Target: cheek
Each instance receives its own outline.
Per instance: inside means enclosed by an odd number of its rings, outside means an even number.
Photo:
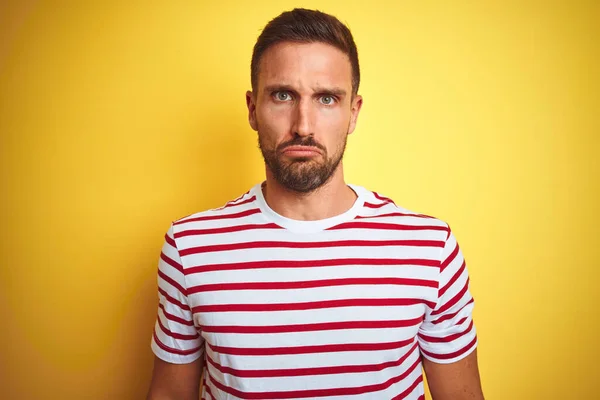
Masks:
[[[256,114],[258,133],[262,145],[267,148],[275,148],[281,140],[282,124],[279,118],[275,118],[269,111],[262,110]]]
[[[317,116],[316,120],[319,127],[331,130],[339,130],[340,127],[348,125],[350,118],[350,113],[344,105],[336,107],[330,109],[326,108],[322,108],[316,111],[316,116]]]
[[[289,124],[291,118],[292,112],[291,107],[287,106],[280,105],[276,105],[269,103],[264,104],[264,105],[257,109],[257,117],[263,124],[267,124],[270,126],[280,126]]]
[[[282,140],[282,138],[286,137],[290,129],[290,111],[280,108],[270,108],[266,107],[257,112],[257,121],[259,132],[263,138],[263,140],[267,140],[271,142],[277,142]]]
[[[321,111],[318,119],[317,133],[321,133],[322,140],[326,141],[328,146],[334,146],[347,135],[350,118],[350,113],[340,109],[334,110],[325,110]]]

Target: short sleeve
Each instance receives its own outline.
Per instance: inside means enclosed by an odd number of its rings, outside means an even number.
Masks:
[[[193,322],[192,311],[188,302],[184,271],[174,237],[172,224],[166,235],[158,263],[158,311],[151,343],[151,348],[155,355],[165,361],[177,364],[190,363],[203,355],[204,343]]]
[[[448,236],[442,251],[440,267],[438,296],[438,300],[434,309],[428,309],[418,334],[418,339],[421,352],[424,357],[436,363],[450,363],[458,361],[474,351],[477,345],[477,337],[472,317],[474,301],[469,290],[469,278],[465,260],[453,233],[449,230]]]

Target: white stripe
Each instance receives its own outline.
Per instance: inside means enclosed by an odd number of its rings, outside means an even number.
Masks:
[[[354,373],[300,376],[284,377],[260,378],[248,378],[244,379],[244,391],[255,392],[260,392],[267,388],[270,392],[281,391],[288,391],[312,389],[321,389],[354,388],[364,386],[381,384],[403,373],[421,357],[418,351],[414,351],[401,365],[393,367],[388,367],[381,371]],[[226,382],[241,379],[228,374],[224,374],[219,371],[209,363],[207,365],[211,375],[220,382]],[[417,365],[416,372],[411,373],[407,379],[397,385],[401,392],[415,380],[410,380],[410,376],[418,377],[420,370]],[[354,358],[354,354],[347,354],[346,365],[358,365],[363,363]],[[318,364],[314,363],[313,367],[324,366],[328,366],[328,363],[322,364]]]
[[[342,299],[367,298],[416,298],[435,299],[437,295],[437,288],[426,288],[418,286],[394,285],[376,285],[378,286],[350,285],[348,286],[336,286],[301,289],[269,290],[260,291],[254,290],[236,290],[196,293],[189,296],[191,304],[211,305],[216,304],[261,304],[305,302]]]
[[[307,248],[309,249],[283,247],[277,248],[253,248],[234,250],[230,250],[223,252],[214,252],[200,253],[186,256],[186,263],[187,267],[217,264],[224,264],[270,260],[294,261],[362,258],[377,259],[397,259],[404,260],[411,259],[426,260],[434,263],[440,259],[436,254],[440,252],[440,248],[432,247],[402,246],[341,246],[337,247]],[[432,260],[432,255],[436,255]]]
[[[198,285],[225,283],[272,282],[290,282],[311,281],[331,279],[360,278],[397,278],[418,279],[436,281],[439,275],[439,269],[434,267],[403,265],[351,265],[339,266],[313,267],[271,268],[242,269],[219,271],[208,271],[187,275],[187,281],[190,289]]]
[[[424,315],[425,309],[424,305],[412,305],[414,306],[362,307],[347,307],[328,309],[296,310],[259,312],[214,312],[206,313],[200,318],[204,325],[211,326],[217,325],[256,326],[290,325],[303,324],[310,320],[310,324],[333,322],[360,321],[381,321],[390,320],[401,321],[419,318]]]

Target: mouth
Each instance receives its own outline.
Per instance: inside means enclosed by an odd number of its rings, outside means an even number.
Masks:
[[[294,157],[314,157],[320,155],[321,151],[317,147],[311,146],[289,146],[284,149],[282,153],[284,155]]]

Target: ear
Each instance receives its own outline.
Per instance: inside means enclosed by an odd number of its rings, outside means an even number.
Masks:
[[[258,131],[258,127],[256,117],[256,106],[255,99],[254,99],[252,91],[247,91],[246,94],[246,102],[248,109],[248,117],[251,128],[255,131]]]
[[[348,134],[351,134],[355,129],[357,121],[358,116],[362,106],[363,101],[362,96],[358,95],[356,95],[352,101],[351,110],[351,118],[348,130]]]

